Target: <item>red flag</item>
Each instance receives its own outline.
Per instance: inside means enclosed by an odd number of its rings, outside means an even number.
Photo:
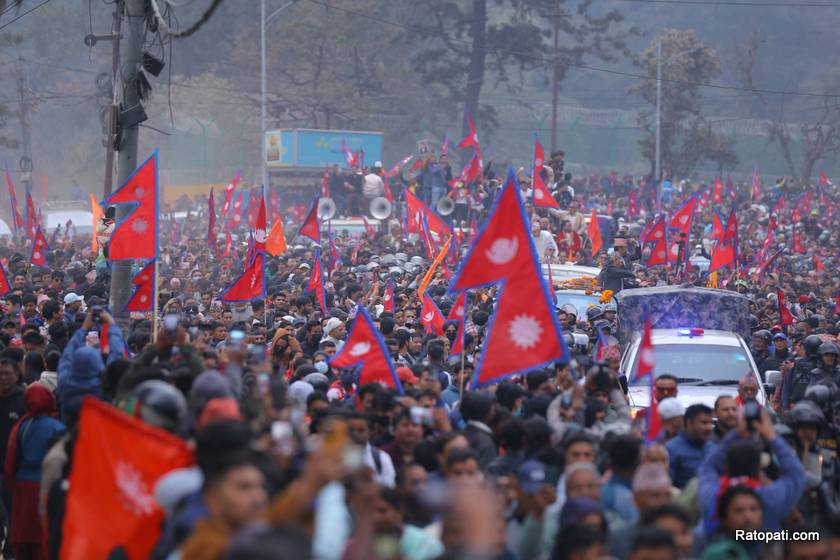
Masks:
[[[26,193],[26,220],[27,236],[29,239],[33,239],[35,235],[36,229],[40,224],[39,224],[34,204],[30,191],[27,188]]]
[[[360,387],[369,383],[379,382],[388,387],[396,388],[401,395],[403,390],[394,369],[393,363],[381,338],[364,306],[360,304],[356,309],[356,315],[346,340],[340,351],[329,360],[329,364],[333,369],[358,368],[357,385]]]
[[[479,178],[482,172],[482,168],[480,159],[478,153],[476,153],[471,158],[467,164],[463,169],[461,173],[461,180],[466,184],[470,183]]]
[[[761,199],[760,187],[759,182],[758,167],[756,167],[753,177],[752,197],[753,201],[757,201]]]
[[[2,296],[10,292],[11,292],[11,286],[8,280],[8,277],[4,267],[0,264],[0,296]]]
[[[813,255],[813,262],[815,266],[817,272],[824,270],[824,265],[823,263],[817,255]]]
[[[830,185],[831,183],[828,177],[824,171],[824,170],[820,169],[819,172],[819,185],[824,187]]]
[[[654,266],[668,263],[668,258],[667,239],[664,218],[659,218],[651,227],[644,239],[643,244],[652,243],[655,245],[651,248],[651,253],[646,262],[646,266]]]
[[[238,227],[241,223],[242,219],[242,210],[243,203],[244,191],[239,191],[236,195],[233,205],[231,209],[231,213],[230,217],[234,223],[234,227]]]
[[[393,204],[394,198],[391,185],[389,180],[383,180],[384,192],[384,198]]]
[[[61,559],[66,560],[84,560],[109,557],[117,547],[122,547],[125,557],[132,559],[148,558],[160,534],[164,513],[155,500],[154,491],[157,481],[171,471],[193,465],[192,452],[183,440],[130,416],[96,399],[85,398],[78,426],[78,434],[73,453],[62,533]]]
[[[135,290],[125,307],[125,311],[132,312],[146,312],[154,310],[155,272],[155,261],[150,261],[132,280]]]
[[[778,304],[779,305],[780,323],[782,325],[790,325],[794,323],[794,318],[792,314],[787,307],[784,302],[784,293],[780,288],[777,292]]]
[[[472,115],[468,113],[467,116],[468,124],[470,132],[458,145],[459,148],[476,147],[479,145],[478,136],[475,125]]]
[[[367,236],[372,238],[376,236],[376,231],[369,223],[366,217],[367,216],[362,216],[366,234]]]
[[[595,208],[593,207],[587,233],[591,244],[591,253],[593,257],[599,252],[603,244],[597,213]]]
[[[784,195],[780,195],[775,204],[770,214],[779,214],[782,209],[786,208],[786,201]]]
[[[720,178],[716,176],[713,189],[712,198],[712,202],[716,205],[722,204],[723,200],[723,184]]]
[[[645,328],[639,350],[639,360],[637,368],[636,380],[648,376],[650,383],[650,404],[647,410],[647,424],[645,440],[648,442],[655,440],[658,436],[662,429],[662,423],[661,418],[658,412],[658,405],[654,393],[654,383],[655,353],[651,338],[651,328],[649,318],[645,319]]]
[[[629,218],[635,218],[639,213],[636,194],[635,190],[630,190],[628,197],[628,209],[627,213]]]
[[[144,163],[140,165],[120,188],[109,196],[104,205],[121,204],[131,204],[135,206],[128,216],[117,224],[112,234],[108,248],[108,260],[142,259],[147,260],[155,259],[158,254],[158,242],[157,238],[158,226],[158,162],[156,150]]]
[[[227,257],[230,256],[231,251],[232,247],[232,241],[230,229],[229,224],[226,223],[225,232],[225,248],[223,256]]]
[[[221,216],[226,217],[231,208],[231,204],[234,193],[236,186],[241,180],[241,176],[235,176],[225,189],[225,199],[221,211]]]
[[[298,235],[304,236],[309,238],[317,244],[320,244],[320,224],[317,213],[320,198],[316,197],[299,230]]]
[[[559,205],[545,184],[541,174],[544,161],[544,151],[539,139],[535,139],[535,152],[533,174],[532,180],[533,192],[533,203],[535,207],[559,208]]]
[[[325,167],[322,175],[321,188],[321,198],[329,198],[330,193],[329,186],[329,170]]]
[[[249,301],[265,297],[265,288],[264,253],[256,253],[253,259],[248,265],[242,275],[238,278],[224,291],[220,297],[221,301],[229,301],[233,302],[242,301]]]
[[[490,327],[485,336],[481,362],[476,369],[473,386],[482,386],[496,382],[513,373],[534,369],[553,362],[568,359],[568,353],[553,307],[553,299],[544,282],[517,185],[514,170],[510,168],[504,186],[496,199],[493,209],[484,229],[475,239],[458,275],[451,285],[451,291],[461,291],[498,282],[502,283],[497,304],[489,323]],[[521,294],[530,294],[526,299]]]
[[[409,233],[421,233],[423,228],[423,222],[424,214],[428,222],[428,228],[437,234],[439,239],[442,239],[451,233],[450,228],[443,219],[429,209],[429,207],[408,190],[404,191],[406,201],[407,211],[407,225]]]
[[[212,186],[208,199],[208,229],[207,240],[210,246],[215,246],[216,242],[216,233],[215,235],[216,218],[214,192]]]
[[[263,217],[265,220],[265,213],[264,196],[260,196],[261,202],[258,206],[257,201],[256,189],[252,188],[249,191],[249,199],[248,212],[247,214],[249,227],[256,229],[259,209],[262,208],[263,212]],[[264,221],[262,225],[266,225]]]
[[[466,316],[466,291],[460,293],[447,316],[447,321],[458,321],[458,330],[455,341],[452,344],[449,354],[451,356],[459,355],[463,352]]]
[[[720,216],[716,210],[713,210],[712,215],[713,221],[711,234],[710,239],[714,241],[719,240],[724,236],[725,230],[723,223],[721,221]]]
[[[420,315],[421,323],[424,327],[426,332],[432,332],[438,336],[442,336],[445,319],[442,313],[428,293],[424,293]]]
[[[383,312],[394,313],[394,301],[395,281],[393,277],[390,277],[386,284],[386,288],[383,299]]]
[[[476,220],[474,216],[473,216],[471,220],[470,227],[470,238],[473,239],[478,235],[478,228]]]
[[[807,252],[807,251],[801,240],[801,235],[799,230],[795,226],[793,229],[793,249],[795,253],[803,254]]]
[[[10,203],[13,221],[13,226],[15,233],[24,227],[24,222],[19,209],[14,187],[7,167],[5,174],[7,187],[10,199]]]
[[[697,202],[697,197],[693,195],[671,219],[668,224],[668,228],[673,229],[677,229],[681,233],[685,233],[687,236],[690,231],[692,219],[694,214]]]
[[[41,267],[47,267],[46,252],[50,249],[46,239],[41,230],[40,227],[37,227],[34,238],[30,261],[33,265]]]
[[[321,253],[320,249],[315,249],[314,260],[309,279],[304,291],[305,294],[314,293],[322,312],[323,317],[327,317],[327,307],[325,295],[323,269],[321,259]]]
[[[384,174],[384,178],[389,178],[397,174],[402,167],[406,164],[415,156],[409,155],[398,162],[388,171]]]
[[[254,252],[266,252],[266,244],[268,232],[267,227],[265,198],[261,191],[261,195],[259,198],[259,206],[257,212],[257,216],[255,220],[254,241]]]
[[[736,214],[733,206],[723,232],[713,251],[709,271],[713,272],[727,266],[735,265],[737,261],[738,247],[738,231]]]

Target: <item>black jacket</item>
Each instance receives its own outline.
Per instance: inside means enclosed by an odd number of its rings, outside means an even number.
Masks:
[[[634,273],[628,269],[623,267],[619,267],[609,264],[601,272],[599,278],[603,289],[607,289],[617,293],[626,287],[634,286],[636,278]]]
[[[464,430],[464,434],[472,448],[478,456],[480,468],[485,471],[498,455],[497,450],[497,446],[493,435],[481,427],[469,422]]]

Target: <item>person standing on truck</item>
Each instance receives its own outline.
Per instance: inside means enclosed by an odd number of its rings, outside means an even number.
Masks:
[[[364,177],[364,180],[362,188],[362,194],[369,203],[373,198],[384,196],[384,182],[381,176],[382,164],[380,161],[376,161],[374,165]]]

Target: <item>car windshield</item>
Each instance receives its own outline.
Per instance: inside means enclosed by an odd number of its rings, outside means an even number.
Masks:
[[[662,344],[654,346],[655,356],[654,376],[669,374],[676,376],[681,384],[698,385],[736,385],[743,376],[751,370],[750,362],[743,348],[736,346],[724,346],[704,344]],[[639,353],[637,352],[630,376],[631,385],[641,385],[649,383],[648,379],[636,380]]]
[[[560,292],[556,292],[556,306],[559,307],[567,304],[571,304],[577,309],[579,319],[580,318],[586,319],[586,311],[590,305],[599,305],[599,297],[594,295],[579,294],[575,294]]]

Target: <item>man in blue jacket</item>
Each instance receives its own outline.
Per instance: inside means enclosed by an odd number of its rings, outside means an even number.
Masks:
[[[103,397],[101,375],[107,364],[124,355],[126,347],[120,328],[108,312],[90,309],[81,328],[77,329],[65,348],[58,366],[57,377],[57,395],[62,420],[68,427],[72,427],[78,419],[78,415],[83,397],[89,395],[98,398]],[[98,313],[101,326],[108,325],[107,331],[109,351],[104,361],[101,348],[106,342],[101,340],[99,349],[86,344],[88,335],[95,325],[94,313]]]
[[[683,489],[688,482],[697,475],[698,469],[713,445],[710,440],[714,427],[712,419],[712,409],[702,404],[694,404],[687,408],[684,415],[684,430],[665,444],[669,454],[669,473],[675,487]]]
[[[748,426],[742,415],[737,429],[731,431],[714,447],[700,467],[698,473],[701,508],[704,513],[704,526],[707,537],[715,533],[718,523],[716,514],[719,497],[731,486],[744,485],[755,489],[763,504],[763,531],[778,531],[784,519],[799,500],[805,485],[805,472],[794,450],[776,433],[769,415],[765,410],[761,410],[760,418]],[[756,437],[767,446],[777,462],[780,475],[777,479],[764,485],[760,477],[762,447]]]

